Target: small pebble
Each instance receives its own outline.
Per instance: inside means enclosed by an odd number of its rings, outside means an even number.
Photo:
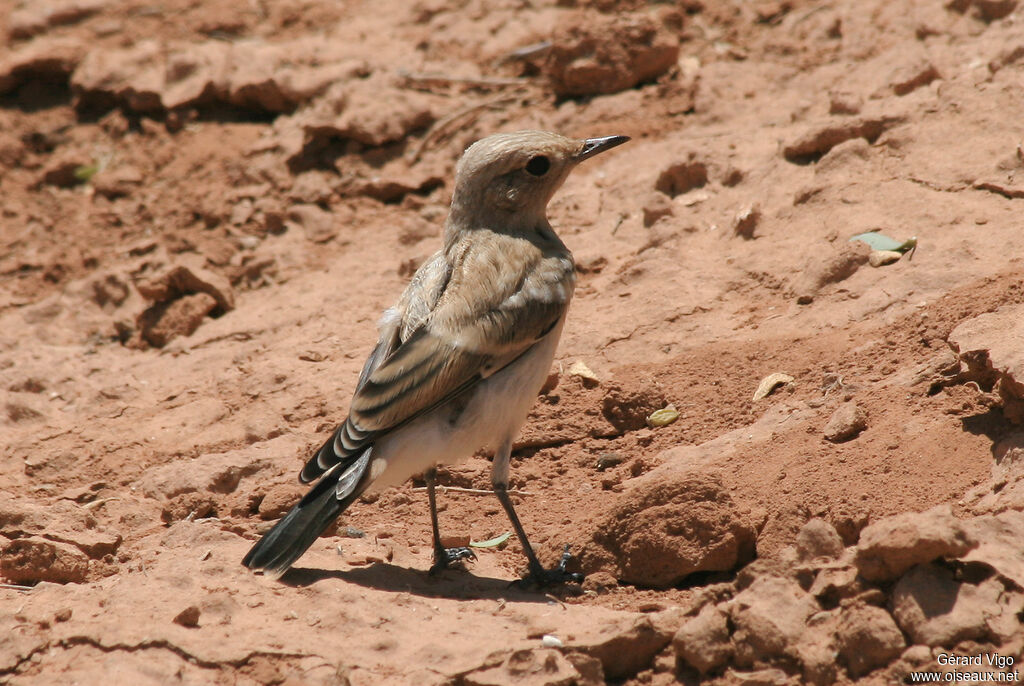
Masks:
[[[563,642],[557,637],[553,635],[549,634],[545,634],[541,640],[542,646],[546,648],[558,648],[563,647]]]
[[[618,453],[614,452],[608,452],[600,455],[597,460],[596,467],[600,472],[616,466],[625,461],[625,457]]]
[[[178,624],[185,627],[192,628],[198,627],[201,612],[197,606],[191,605],[183,610],[176,616],[174,617],[173,621]]]

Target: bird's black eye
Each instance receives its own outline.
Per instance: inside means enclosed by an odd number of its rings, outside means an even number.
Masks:
[[[527,172],[534,176],[540,177],[547,173],[550,168],[550,161],[546,156],[538,155],[530,159],[525,168]]]

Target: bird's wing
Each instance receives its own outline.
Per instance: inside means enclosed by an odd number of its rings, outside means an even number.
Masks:
[[[459,256],[445,290],[429,317],[368,378],[355,395],[350,411],[350,421],[363,430],[383,431],[397,426],[450,399],[480,379],[488,377],[525,353],[561,319],[571,296],[571,261],[546,259],[527,241],[505,241],[500,247],[477,240]]]
[[[571,296],[572,261],[544,259],[533,250],[512,244],[510,253],[472,244],[461,252],[429,316],[371,370],[369,366],[352,400],[349,417],[333,437],[333,450],[321,450],[302,472],[306,481],[338,463],[357,456],[365,447],[384,434],[447,402],[524,354],[559,322]]]

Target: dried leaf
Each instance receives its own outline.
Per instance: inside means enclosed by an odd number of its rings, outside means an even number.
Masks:
[[[505,543],[511,536],[513,532],[507,532],[494,538],[480,542],[470,541],[469,546],[475,548],[490,548],[499,546]]]
[[[680,414],[672,403],[667,406],[652,413],[646,420],[649,426],[654,427],[661,427],[669,425],[678,419]]]
[[[764,398],[771,394],[776,387],[790,383],[794,380],[794,377],[784,373],[775,372],[765,377],[760,383],[753,396],[755,402]]]
[[[578,360],[571,365],[568,370],[568,374],[579,377],[585,380],[596,382],[600,381],[595,373],[582,361]]]

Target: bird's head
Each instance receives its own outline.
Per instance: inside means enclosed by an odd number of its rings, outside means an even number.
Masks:
[[[543,219],[548,202],[575,166],[584,160],[629,140],[627,136],[610,136],[601,138],[575,139],[544,131],[522,131],[493,135],[477,141],[466,150],[457,167],[452,212],[472,221],[481,212],[482,216],[509,215],[506,220],[517,216],[527,220]]]

